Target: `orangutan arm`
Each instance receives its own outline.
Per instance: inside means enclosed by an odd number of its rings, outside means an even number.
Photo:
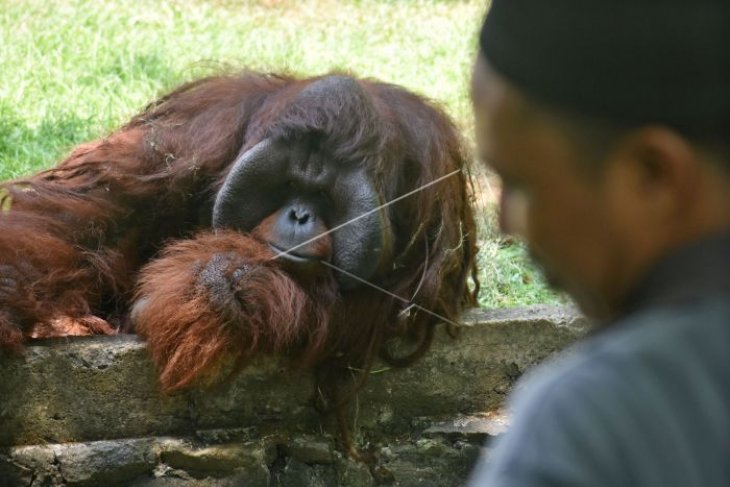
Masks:
[[[167,247],[160,257],[143,268],[132,313],[132,318],[136,331],[146,339],[152,359],[158,368],[163,391],[172,392],[191,383],[213,379],[225,364],[242,365],[254,353],[274,353],[292,349],[309,341],[308,347],[323,345],[309,339],[326,325],[314,307],[318,306],[301,286],[279,268],[269,247],[244,234],[228,231],[217,233],[203,233],[195,238],[178,242]]]

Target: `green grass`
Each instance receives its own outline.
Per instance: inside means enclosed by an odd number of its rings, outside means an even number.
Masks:
[[[17,177],[50,166],[78,143],[103,135],[142,108],[146,103],[177,83],[222,69],[243,68],[308,75],[343,69],[360,76],[374,77],[398,83],[441,103],[471,140],[472,125],[467,83],[476,47],[476,34],[486,7],[486,1],[429,0],[363,0],[171,1],[141,0],[133,2],[90,0],[0,0],[0,180]],[[556,301],[527,262],[519,246],[504,244],[490,228],[488,215],[483,217],[482,272],[482,305],[499,306]]]
[[[478,261],[482,286],[479,297],[480,304],[485,307],[509,307],[530,304],[568,304],[568,297],[556,293],[548,287],[543,276],[529,260],[525,245],[509,237],[505,238],[499,234],[495,208],[491,205],[491,211],[480,212],[480,235]]]

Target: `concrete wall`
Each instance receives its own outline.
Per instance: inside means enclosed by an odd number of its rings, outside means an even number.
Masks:
[[[221,485],[282,486],[461,485],[488,438],[499,433],[508,422],[499,409],[516,379],[528,368],[572,342],[585,331],[585,322],[571,309],[541,306],[506,310],[472,310],[464,315],[465,326],[458,340],[440,332],[429,355],[410,368],[384,371],[378,364],[352,406],[351,426],[365,462],[349,460],[334,442],[332,421],[317,414],[312,406],[313,385],[308,371],[291,371],[274,358],[263,358],[246,369],[229,385],[214,390],[190,391],[166,398],[158,393],[155,373],[147,357],[144,344],[134,335],[49,340],[30,345],[24,358],[0,361],[0,487],[20,485],[45,486],[108,485]]]

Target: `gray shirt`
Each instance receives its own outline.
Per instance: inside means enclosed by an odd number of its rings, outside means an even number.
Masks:
[[[509,431],[498,442],[487,462],[479,465],[472,479],[471,486],[527,487],[558,486],[624,486],[699,487],[730,486],[730,235],[722,235],[685,248],[666,259],[649,275],[628,300],[624,318],[585,340],[569,353],[542,366],[522,380],[513,400],[514,421]]]

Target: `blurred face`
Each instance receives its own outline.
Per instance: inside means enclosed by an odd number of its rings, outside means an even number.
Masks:
[[[581,160],[580,152],[566,135],[529,107],[520,94],[490,71],[482,60],[475,67],[472,90],[479,150],[483,160],[502,178],[501,218],[502,230],[525,239],[534,258],[543,268],[550,283],[569,292],[587,314],[602,317],[611,317],[628,285],[633,261],[631,239],[632,223],[621,197],[621,174],[609,165],[593,171],[585,170],[590,161]]]

